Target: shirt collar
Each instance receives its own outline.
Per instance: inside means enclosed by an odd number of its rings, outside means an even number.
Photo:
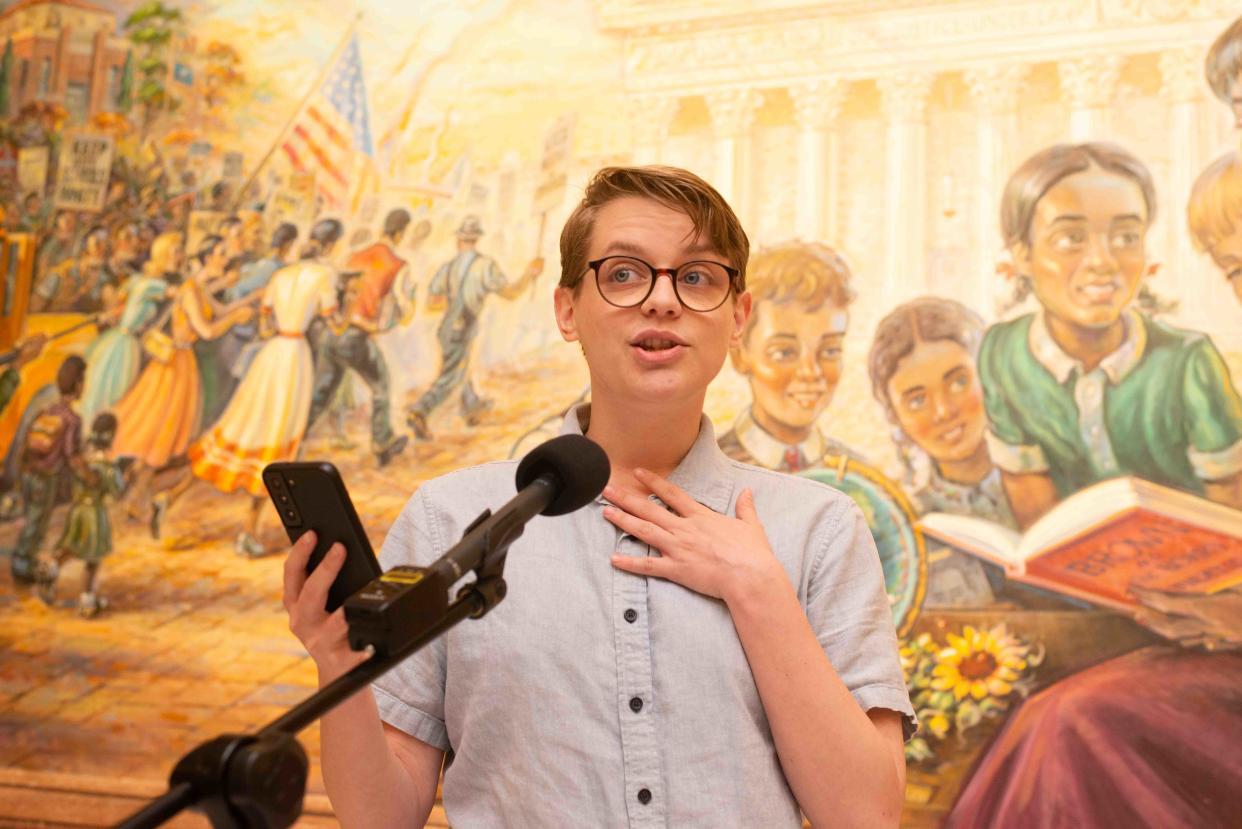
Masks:
[[[701,414],[699,435],[668,479],[700,503],[719,513],[726,513],[733,491],[733,485],[730,462],[718,446],[711,421],[705,414]],[[570,409],[567,413],[560,429],[560,434],[583,434],[584,426],[589,424],[591,403],[584,403]]]
[[[1106,374],[1110,382],[1116,385],[1139,363],[1145,350],[1146,332],[1141,316],[1131,308],[1123,312],[1124,333],[1121,345],[1101,361],[1098,367]],[[1046,314],[1042,310],[1036,314],[1029,329],[1028,344],[1032,355],[1060,383],[1064,383],[1076,368],[1080,376],[1087,374],[1081,362],[1065,353],[1053,339],[1047,327]]]
[[[825,440],[818,428],[812,428],[807,438],[793,447],[778,440],[759,425],[754,419],[750,408],[739,414],[734,424],[734,432],[742,448],[756,460],[757,465],[770,469],[780,469],[785,462],[787,452],[792,448],[799,452],[803,463],[808,466],[817,463],[825,454]]]

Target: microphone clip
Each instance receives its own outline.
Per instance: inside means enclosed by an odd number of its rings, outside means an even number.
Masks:
[[[503,599],[507,592],[507,586],[503,576],[503,572],[508,546],[521,535],[524,528],[519,522],[515,527],[507,528],[506,537],[494,545],[490,532],[486,535],[484,545],[486,551],[475,570],[476,580],[460,587],[456,597],[458,601],[469,600],[474,606],[469,618],[478,619],[485,615]],[[485,510],[467,526],[464,535],[468,535],[486,522],[492,515],[491,508]]]

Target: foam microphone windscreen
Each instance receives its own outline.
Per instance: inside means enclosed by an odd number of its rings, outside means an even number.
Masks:
[[[569,513],[586,505],[601,493],[610,476],[610,463],[603,449],[593,441],[581,435],[566,434],[545,442],[528,453],[519,464],[516,474],[516,487],[520,491],[542,475],[549,475],[557,480],[557,492],[553,501],[541,512],[545,515],[554,516]]]

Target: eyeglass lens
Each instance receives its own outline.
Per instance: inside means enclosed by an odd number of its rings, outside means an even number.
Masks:
[[[627,257],[609,257],[598,264],[597,283],[602,296],[612,304],[623,307],[633,306],[643,302],[651,290],[655,275],[652,267],[640,260]],[[689,309],[703,311],[714,309],[722,303],[730,288],[730,275],[722,264],[705,261],[685,263],[676,269],[674,289],[681,302]]]

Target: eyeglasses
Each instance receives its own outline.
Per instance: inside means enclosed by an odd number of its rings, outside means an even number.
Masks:
[[[651,294],[660,275],[668,275],[677,299],[687,309],[699,312],[711,311],[722,305],[729,295],[740,272],[736,269],[714,261],[692,261],[673,268],[657,268],[640,259],[626,256],[611,256],[586,263],[594,273],[596,284],[602,298],[611,305],[624,308],[641,305]]]

